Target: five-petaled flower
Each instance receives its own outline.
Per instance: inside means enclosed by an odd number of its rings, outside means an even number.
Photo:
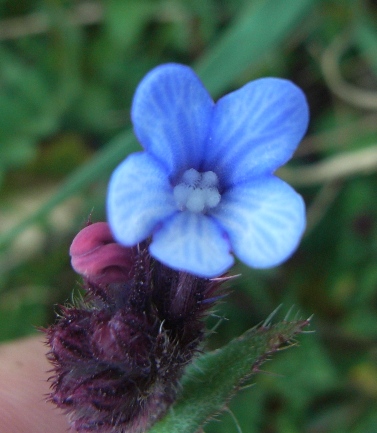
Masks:
[[[275,266],[289,257],[297,247],[305,227],[305,207],[302,198],[285,182],[273,175],[274,171],[289,160],[306,131],[309,117],[307,103],[303,92],[290,81],[276,78],[264,78],[256,80],[214,102],[195,73],[187,65],[167,64],[154,68],[139,84],[132,104],[132,118],[135,134],[146,151],[130,155],[113,173],[108,191],[108,218],[111,229],[117,241],[127,247],[153,236],[149,252],[158,260],[174,269],[186,271],[202,277],[212,277],[222,274],[234,263],[233,253],[249,266],[260,268]]]

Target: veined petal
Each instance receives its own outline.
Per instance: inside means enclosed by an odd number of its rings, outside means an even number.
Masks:
[[[205,170],[214,170],[220,177],[225,187],[259,176],[269,174],[288,161],[292,155],[307,129],[309,118],[308,106],[303,92],[290,81],[276,78],[262,78],[249,83],[240,89],[225,96],[219,100],[215,106],[210,137],[207,149]]]
[[[154,257],[171,268],[191,273],[201,277],[206,277],[208,278],[220,275],[226,271],[233,263],[233,256],[229,253],[230,245],[223,232],[211,218],[202,214],[196,214],[186,211],[174,215],[171,219],[166,221],[163,225],[154,235],[152,244],[150,246],[150,252]]]
[[[107,206],[108,220],[112,233],[118,242],[126,246],[134,245],[148,237],[152,232],[158,223],[177,211],[172,189],[165,168],[151,156],[145,153],[136,153],[131,155],[117,167],[110,180],[107,199]]]
[[[135,132],[142,146],[162,163],[167,169],[170,174],[174,175],[191,168],[198,168],[203,155],[205,140],[209,127],[211,114],[214,104],[210,96],[199,79],[189,67],[177,64],[165,64],[157,67],[147,74],[138,86],[133,101],[131,114]]]
[[[297,246],[305,228],[305,207],[302,197],[283,181],[273,176],[236,186],[223,194],[221,203],[212,214],[228,234],[234,253],[247,265],[258,268],[265,268],[277,265],[284,261],[293,253]]]

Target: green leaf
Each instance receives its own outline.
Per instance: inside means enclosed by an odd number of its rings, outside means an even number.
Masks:
[[[158,5],[148,0],[130,0],[125,2],[124,0],[110,0],[105,9],[105,25],[111,41],[116,45],[116,47],[124,51],[129,47],[129,45],[137,41],[146,23],[153,15],[156,11]]]
[[[266,325],[249,330],[240,337],[233,340],[221,349],[203,355],[188,369],[182,381],[183,390],[179,399],[164,419],[160,421],[150,429],[148,433],[194,433],[212,417],[224,409],[228,401],[238,389],[242,385],[258,372],[261,364],[282,347],[290,345],[293,338],[302,331],[310,322],[306,320],[288,322],[284,321],[272,326]]]
[[[370,64],[372,68],[375,75],[377,75],[377,31],[375,27],[375,22],[368,17],[364,17],[364,19],[358,21],[355,26],[355,35],[356,43],[359,47],[362,53]]]
[[[16,167],[21,166],[32,160],[36,155],[37,148],[36,147],[36,142],[35,138],[20,134],[19,135],[13,134],[15,135],[9,137],[3,138],[0,131],[0,152],[1,156],[0,167],[6,169],[10,167]]]
[[[11,136],[19,132],[30,135],[42,135],[51,134],[55,128],[57,123],[57,115],[50,100],[51,96],[49,87],[46,83],[46,78],[43,73],[39,68],[29,66],[26,61],[22,60],[15,55],[7,48],[0,46],[0,60],[1,64],[0,79],[1,83],[0,92],[0,130],[2,136]]]
[[[196,69],[211,94],[217,95],[247,68],[258,62],[263,55],[272,50],[279,48],[292,31],[310,12],[317,0],[264,0],[256,2],[247,3],[246,9],[241,11],[240,16],[228,28],[215,46],[198,61]]]

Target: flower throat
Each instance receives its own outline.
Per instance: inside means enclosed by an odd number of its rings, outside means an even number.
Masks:
[[[202,213],[217,206],[221,200],[221,196],[218,190],[218,177],[213,171],[209,171],[201,173],[192,168],[184,172],[180,182],[174,188],[174,196],[177,206],[181,211],[186,210],[196,213]]]

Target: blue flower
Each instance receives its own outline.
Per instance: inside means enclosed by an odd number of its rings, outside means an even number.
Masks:
[[[214,102],[195,73],[187,66],[176,64],[166,64],[157,67],[147,74],[137,88],[132,105],[132,118],[135,134],[146,151],[133,154],[118,166],[111,177],[108,194],[108,220],[115,239],[124,246],[131,246],[151,236],[150,253],[158,260],[174,269],[186,271],[202,277],[212,277],[224,273],[234,262],[233,253],[250,267],[265,268],[280,264],[294,252],[305,228],[305,206],[301,197],[286,183],[273,175],[274,171],[289,160],[307,129],[309,115],[306,99],[301,90],[288,80],[274,78],[264,78],[256,80]]]

